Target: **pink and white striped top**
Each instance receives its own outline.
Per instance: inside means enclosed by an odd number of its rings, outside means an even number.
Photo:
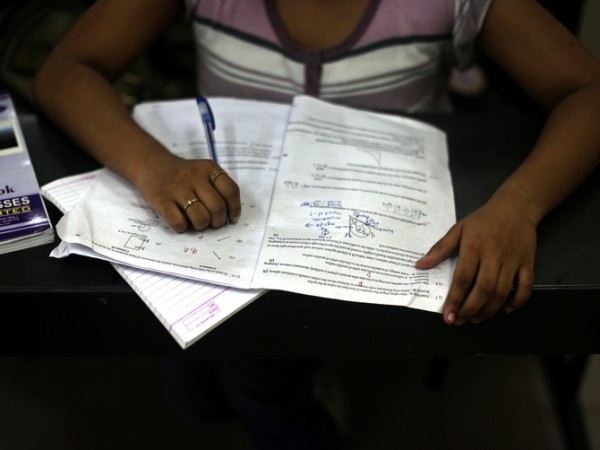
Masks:
[[[492,0],[372,0],[356,29],[340,45],[322,50],[307,50],[295,46],[286,35],[273,0],[185,0],[189,16],[192,20],[196,47],[198,86],[200,93],[209,96],[227,96],[287,102],[296,94],[313,95],[332,102],[367,109],[402,112],[437,111],[449,109],[444,94],[451,67],[465,68],[473,61],[477,36]]]

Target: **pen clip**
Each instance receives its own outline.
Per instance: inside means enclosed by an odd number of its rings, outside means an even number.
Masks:
[[[205,97],[201,96],[197,96],[196,98],[198,109],[200,113],[202,120],[209,123],[211,131],[215,129],[215,123],[214,116],[211,109],[209,104]]]

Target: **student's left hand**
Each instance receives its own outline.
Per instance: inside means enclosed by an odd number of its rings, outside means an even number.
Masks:
[[[424,269],[432,268],[451,256],[457,255],[458,259],[449,291],[443,309],[443,318],[446,323],[460,325],[467,321],[476,323],[489,318],[502,308],[509,312],[523,305],[531,295],[533,283],[533,272],[536,247],[536,224],[525,215],[522,209],[508,201],[503,201],[493,198],[482,207],[461,220],[416,263],[417,268]]]

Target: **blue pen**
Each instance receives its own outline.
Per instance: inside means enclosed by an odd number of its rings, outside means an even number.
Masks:
[[[198,109],[202,120],[203,126],[210,155],[211,159],[218,165],[218,161],[217,152],[216,152],[214,135],[215,123],[214,117],[212,111],[206,98],[202,96],[197,96],[196,100]]]
[[[214,116],[207,99],[202,96],[197,96],[196,98],[198,110],[200,114],[202,121],[207,143],[212,161],[216,164],[218,164],[218,159],[215,144],[214,134],[215,124]],[[213,173],[209,179],[210,183],[214,186],[215,179],[220,175],[227,172],[220,168],[214,173]],[[226,223],[232,223],[228,214],[226,217]]]

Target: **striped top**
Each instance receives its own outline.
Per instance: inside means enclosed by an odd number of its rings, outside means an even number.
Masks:
[[[307,50],[294,45],[285,34],[274,0],[185,0],[188,13],[192,20],[196,46],[198,90],[206,96],[225,96],[287,102],[295,95],[305,93],[336,103],[367,109],[402,112],[440,111],[450,109],[444,94],[452,66],[465,69],[474,58],[474,45],[491,0],[372,0],[355,30],[338,46],[321,50]]]

